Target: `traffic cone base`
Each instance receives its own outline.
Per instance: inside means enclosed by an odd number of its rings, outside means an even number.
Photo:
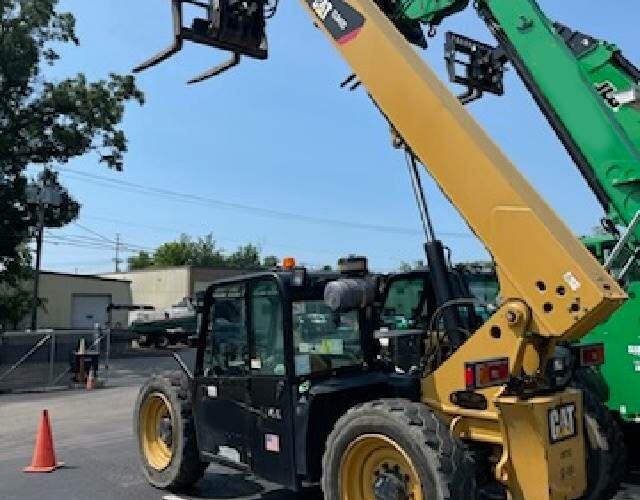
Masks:
[[[31,473],[49,473],[54,471],[55,470],[64,466],[64,462],[56,462],[58,463],[54,466],[48,467],[41,467],[29,466],[24,468],[22,472]]]
[[[53,440],[49,418],[47,410],[44,410],[42,416],[38,429],[33,457],[31,465],[23,469],[24,472],[33,473],[52,472],[65,464],[57,461],[54,448]]]

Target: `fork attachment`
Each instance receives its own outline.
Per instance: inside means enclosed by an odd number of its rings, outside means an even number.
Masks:
[[[503,80],[506,64],[508,60],[503,50],[452,32],[447,32],[445,42],[445,58],[450,81],[467,86],[467,92],[458,97],[462,104],[467,104],[481,98],[484,92],[491,93],[500,96],[504,94],[504,87]],[[459,69],[464,71],[460,75]]]
[[[264,0],[171,0],[174,39],[171,45],[132,70],[137,73],[163,62],[181,50],[185,40],[232,52],[232,56],[229,60],[206,71],[192,79],[187,83],[196,83],[217,75],[239,64],[242,55],[265,60],[268,56],[268,46],[265,30],[265,7]],[[201,8],[206,12],[206,18],[195,17],[190,27],[184,25],[184,3]]]

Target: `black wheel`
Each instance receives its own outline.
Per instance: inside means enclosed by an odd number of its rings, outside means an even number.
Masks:
[[[582,500],[609,500],[617,493],[626,471],[626,449],[623,434],[617,422],[609,410],[592,394],[587,390],[583,390],[584,414],[584,431],[586,443],[587,459],[587,491]]]
[[[164,335],[158,335],[155,339],[155,347],[158,348],[163,349],[168,347],[170,343],[170,341],[168,337]]]
[[[201,479],[208,464],[200,460],[193,419],[188,380],[180,371],[168,376],[153,375],[141,388],[135,405],[134,416],[134,432],[137,437],[140,461],[145,475],[150,483],[156,487],[182,491]]]
[[[325,500],[358,500],[386,498],[402,500],[471,500],[476,498],[475,470],[473,462],[462,442],[450,434],[448,427],[425,405],[403,400],[379,400],[354,407],[339,419],[327,440],[323,461],[322,487]]]

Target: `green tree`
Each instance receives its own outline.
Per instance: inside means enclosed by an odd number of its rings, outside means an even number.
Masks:
[[[225,259],[222,249],[217,249],[212,234],[209,234],[204,237],[199,238],[195,241],[192,242],[190,264],[194,266],[205,267],[221,267],[225,266]]]
[[[35,220],[35,211],[27,203],[27,179],[25,173],[27,166],[61,164],[90,152],[96,152],[100,161],[110,168],[121,170],[123,166],[123,156],[127,149],[126,136],[119,126],[123,118],[126,102],[133,100],[143,104],[143,95],[136,87],[133,77],[111,74],[107,79],[91,82],[82,74],[51,82],[44,71],[45,67],[53,65],[61,57],[56,48],[65,43],[78,44],[73,14],[56,12],[58,0],[0,0],[0,286],[10,286],[21,274],[18,270],[24,263],[22,246],[28,239]],[[79,206],[64,190],[62,207],[45,212],[45,226],[50,227],[61,227],[77,217]],[[16,304],[8,305],[8,296],[0,293],[0,307],[16,310]],[[56,174],[46,173],[50,182],[57,183]]]
[[[17,329],[20,323],[28,314],[31,310],[33,299],[32,290],[30,286],[32,281],[34,272],[31,263],[31,256],[27,247],[23,245],[18,250],[18,257],[7,261],[7,266],[0,274],[4,277],[0,285],[0,331],[4,329]],[[39,306],[42,307],[44,304],[40,302]]]
[[[250,243],[239,247],[238,249],[225,259],[227,267],[252,268],[260,268],[261,266],[260,252],[258,248]]]
[[[277,266],[279,262],[279,260],[277,256],[270,255],[263,258],[263,262],[262,267],[267,268],[272,268]]]
[[[127,260],[129,270],[138,270],[148,268],[154,266],[154,260],[152,256],[148,252],[144,251],[140,251],[138,255],[131,256]]]
[[[250,244],[240,246],[236,251],[225,257],[223,249],[218,249],[211,233],[195,240],[184,233],[175,241],[164,243],[158,247],[152,257],[146,252],[140,252],[136,255],[129,258],[128,261],[130,270],[152,267],[166,267],[190,265],[200,267],[235,267],[251,269],[259,269],[263,267],[272,267],[267,264],[267,259],[274,259],[277,265],[278,258],[274,257],[265,258],[265,265],[261,265],[260,251],[257,246]]]
[[[155,252],[153,259],[155,265],[160,267],[169,266],[181,266],[185,265],[200,266],[221,266],[225,260],[221,253],[216,249],[215,242],[211,234],[194,241],[190,236],[183,234],[178,240],[160,245]]]

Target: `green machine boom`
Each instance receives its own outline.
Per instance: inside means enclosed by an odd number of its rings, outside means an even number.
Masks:
[[[624,57],[618,47],[550,20],[534,0],[477,0],[473,5],[498,42],[496,48],[454,33],[447,33],[446,58],[452,81],[468,86],[468,92],[459,97],[464,104],[478,98],[485,92],[503,95],[502,76],[506,62],[512,64],[548,120],[604,209],[603,235],[583,239],[585,244],[616,278],[625,283],[630,299],[606,322],[597,327],[584,341],[605,343],[607,357],[602,372],[609,386],[609,407],[627,421],[640,422],[640,323],[640,276],[636,262],[640,249],[640,71]],[[433,28],[444,18],[465,9],[469,0],[409,1],[399,4],[395,13],[398,24],[429,24]]]

